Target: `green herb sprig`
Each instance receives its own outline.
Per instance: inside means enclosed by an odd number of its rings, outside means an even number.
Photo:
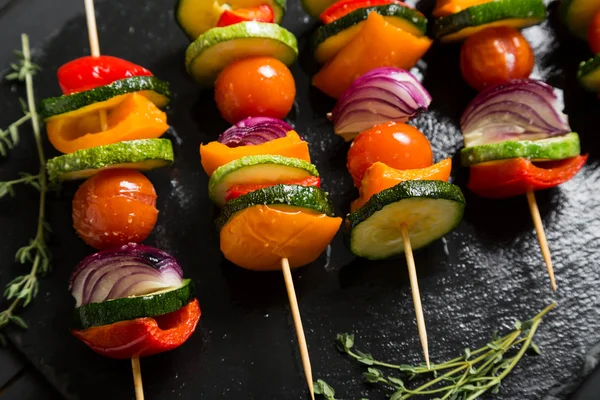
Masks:
[[[23,99],[19,99],[21,106],[24,115],[20,118],[11,124],[4,130],[0,130],[0,155],[4,157],[8,156],[8,151],[13,149],[19,143],[19,127],[23,124],[31,120],[32,114],[29,110],[28,104]],[[18,58],[18,62],[10,64],[12,72],[6,75],[5,78],[10,81],[16,81],[25,82],[27,74],[33,75],[42,68],[32,63],[30,59],[26,60],[23,49],[23,51],[15,51],[15,53]],[[2,197],[1,192],[0,197]]]
[[[24,116],[13,123],[5,130],[0,131],[0,154],[4,156],[19,143],[19,127],[30,120],[36,145],[39,161],[39,172],[35,175],[22,173],[20,178],[8,181],[0,182],[0,198],[10,195],[14,195],[14,186],[21,184],[27,184],[37,189],[40,194],[38,217],[36,234],[29,244],[19,249],[16,254],[16,260],[22,264],[31,264],[31,268],[28,274],[17,277],[8,284],[4,293],[4,297],[11,302],[7,308],[0,312],[0,331],[9,324],[13,323],[22,328],[27,328],[25,321],[15,313],[18,307],[28,306],[39,290],[38,278],[49,272],[51,255],[46,243],[46,235],[51,230],[45,219],[46,198],[48,190],[48,184],[46,170],[46,163],[40,130],[40,120],[36,110],[36,103],[33,86],[33,76],[41,68],[32,63],[28,35],[22,34],[22,52],[16,52],[19,57],[19,63],[11,65],[13,71],[7,75],[5,79],[25,82],[27,98],[26,102],[21,100]],[[0,343],[5,343],[5,337],[0,332]]]
[[[427,396],[436,400],[473,400],[487,392],[496,393],[500,390],[502,381],[514,368],[528,350],[540,355],[540,350],[533,340],[536,331],[544,316],[557,305],[553,303],[527,322],[516,321],[514,331],[500,338],[495,332],[490,342],[476,350],[465,349],[461,356],[440,364],[432,364],[429,370],[425,364],[416,366],[389,363],[375,360],[371,354],[363,352],[354,348],[354,336],[346,333],[337,335],[337,349],[367,367],[367,371],[362,374],[368,383],[381,384],[393,390],[389,400],[402,400],[417,396]],[[319,380],[315,383],[315,394],[318,388],[326,400],[334,400],[335,391],[325,381]],[[427,382],[415,388],[409,388],[405,382],[422,376],[429,378]],[[405,375],[403,379],[388,374],[377,367],[400,371]]]

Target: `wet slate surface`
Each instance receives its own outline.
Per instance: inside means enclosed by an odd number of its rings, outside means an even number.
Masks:
[[[525,32],[537,52],[536,75],[563,89],[573,128],[580,133],[584,150],[591,155],[587,166],[576,178],[561,187],[537,195],[556,267],[559,293],[551,292],[524,197],[499,202],[480,199],[465,190],[468,203],[464,224],[449,236],[416,254],[433,362],[445,360],[469,346],[483,345],[494,329],[511,327],[515,318],[525,319],[555,300],[560,305],[541,327],[537,340],[544,354],[526,358],[504,384],[496,399],[566,399],[597,363],[600,334],[600,209],[597,196],[600,179],[600,141],[596,132],[598,99],[579,88],[573,74],[578,63],[589,55],[584,45],[571,39],[553,19]],[[179,259],[187,275],[195,281],[203,312],[198,330],[182,349],[142,360],[147,399],[307,399],[305,385],[283,281],[279,273],[256,274],[235,267],[222,258],[213,224],[214,210],[206,194],[207,180],[199,164],[198,143],[213,140],[227,125],[217,115],[210,90],[197,89],[184,72],[182,62],[187,40],[173,21],[172,0],[153,0],[132,2],[97,2],[101,52],[129,59],[147,67],[171,84],[175,96],[168,112],[177,158],[174,167],[149,173],[159,195],[160,220],[149,242],[170,252]],[[332,342],[338,332],[356,332],[358,345],[380,357],[405,363],[420,362],[421,355],[404,260],[372,262],[356,259],[345,249],[340,233],[332,244],[330,254],[294,274],[315,376],[333,384],[342,399],[385,398],[384,393],[361,383],[360,369],[336,352]],[[49,220],[53,227],[54,273],[45,280],[36,303],[22,314],[32,328],[26,331],[10,328],[9,339],[67,399],[133,399],[130,364],[98,357],[69,335],[68,326],[73,302],[67,291],[67,278],[74,265],[91,251],[73,234],[69,204],[77,184],[70,184],[48,202]],[[304,15],[296,1],[291,0],[284,24],[298,36],[303,54],[293,69],[298,89],[297,104],[289,119],[311,144],[311,152],[339,214],[345,214],[355,193],[345,167],[346,143],[334,136],[325,116],[334,103],[309,85],[310,58],[305,45],[316,24]],[[456,120],[474,93],[460,80],[457,46],[435,46],[419,68],[434,99],[431,111],[415,122],[431,140],[437,160],[455,155],[462,143]],[[34,8],[45,1],[21,0],[22,12],[33,6],[39,23],[53,25],[52,13],[75,15],[64,24],[57,22],[54,35],[33,35],[37,61],[46,70],[35,79],[38,98],[59,94],[54,72],[60,64],[89,52],[82,7],[76,0],[57,1],[55,8]],[[0,284],[4,284],[23,267],[9,262],[17,248],[28,241],[35,225],[36,193],[25,188],[18,190],[18,200],[4,200],[0,212],[2,230]],[[22,170],[35,171],[36,161],[32,141],[25,137],[18,150],[0,164],[0,179]],[[2,127],[18,116],[17,89],[5,84],[0,89]],[[3,41],[1,65],[6,66],[9,49],[18,47],[17,33],[4,26],[12,42]],[[455,182],[464,188],[468,172],[455,168]],[[419,2],[424,11],[431,9],[431,2]]]

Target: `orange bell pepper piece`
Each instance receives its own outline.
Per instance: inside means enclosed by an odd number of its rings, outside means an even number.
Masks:
[[[361,207],[374,195],[384,190],[395,186],[404,181],[417,180],[438,180],[447,182],[451,174],[452,160],[449,158],[431,166],[420,169],[414,169],[400,170],[392,168],[381,162],[376,162],[367,170],[362,182],[360,190],[360,197],[351,204],[351,211],[353,212]]]
[[[388,22],[378,13],[372,12],[358,34],[328,63],[313,77],[312,84],[331,97],[337,98],[360,76],[376,68],[388,66],[409,70],[418,62],[431,46],[432,40],[426,37],[417,37],[399,28]]]
[[[137,93],[123,95],[121,100],[114,105],[115,101],[107,100],[113,105],[107,109],[107,119],[108,129],[101,132],[99,110],[103,108],[98,104],[93,104],[88,113],[81,109],[75,114],[52,117],[46,120],[48,139],[57,150],[63,153],[71,153],[78,150],[125,141],[150,138],[157,138],[163,135],[168,129],[166,114],[155,106],[152,102],[142,95]]]
[[[328,246],[340,227],[342,219],[338,217],[329,217],[323,214],[313,214],[308,211],[296,210],[280,206],[257,205],[244,209],[232,217],[222,229],[220,233],[220,244],[221,250],[227,259],[240,267],[252,270],[263,271],[281,270],[281,258],[288,258],[291,268],[296,268],[310,263],[316,260]]]
[[[258,145],[242,146],[231,148],[221,143],[215,141],[205,145],[201,143],[200,150],[201,162],[204,169],[208,176],[211,176],[214,171],[221,166],[240,158],[251,155],[279,155],[287,157],[302,159],[310,163],[310,156],[307,142],[303,141],[295,131],[291,131],[286,134],[286,137],[277,139]]]

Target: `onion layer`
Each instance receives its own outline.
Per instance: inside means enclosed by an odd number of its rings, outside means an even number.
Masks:
[[[515,80],[489,88],[481,92],[469,105],[463,114],[461,120],[461,129],[464,137],[465,147],[494,143],[505,141],[534,140],[544,139],[553,136],[566,134],[571,132],[567,115],[562,112],[562,103],[554,89],[550,86],[542,82],[530,79]]]
[[[232,148],[249,145],[258,145],[276,139],[285,137],[287,133],[294,128],[285,122],[278,119],[266,117],[250,117],[239,122],[227,130],[218,138],[218,142]]]
[[[343,137],[346,141],[350,141],[359,133],[382,123],[391,122],[405,123],[410,119],[427,110],[432,100],[431,96],[416,78],[409,72],[401,69],[388,67],[382,67],[373,70],[361,76],[342,94],[333,111],[331,117],[334,123],[335,133]]]
[[[78,307],[91,303],[97,303],[115,299],[150,294],[156,292],[177,289],[183,285],[183,274],[180,266],[172,256],[161,250],[148,246],[131,243],[120,247],[102,251],[86,257],[75,269],[71,276],[70,283],[70,289]]]

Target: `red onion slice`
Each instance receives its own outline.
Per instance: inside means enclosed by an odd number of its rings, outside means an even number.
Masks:
[[[506,141],[529,140],[538,140],[571,132],[567,115],[562,112],[562,101],[552,87],[542,82],[529,79],[515,80],[489,88],[481,92],[468,106],[461,119],[461,127],[466,147]]]
[[[430,95],[417,79],[409,72],[398,68],[382,67],[373,70],[359,77],[340,97],[331,115],[334,125],[335,133],[343,137],[346,141],[350,141],[359,133],[385,122],[392,122],[404,123],[428,109],[432,99]]]
[[[250,117],[239,122],[227,130],[218,138],[218,142],[224,144],[229,147],[237,147],[249,145],[258,145],[276,139],[285,137],[287,133],[294,128],[285,122],[278,119],[265,117]]]
[[[118,248],[105,250],[86,257],[75,269],[71,276],[70,283],[70,289],[78,307],[91,303],[96,303],[125,297],[145,295],[159,291],[177,289],[183,285],[183,274],[181,268],[175,259],[164,251],[148,246],[131,243]]]

